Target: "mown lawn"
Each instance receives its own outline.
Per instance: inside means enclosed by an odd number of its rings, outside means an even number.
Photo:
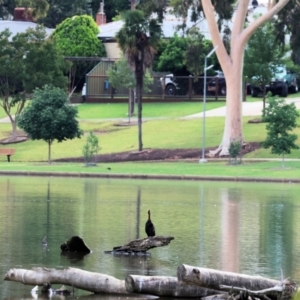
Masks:
[[[45,163],[24,163],[14,162],[8,163],[0,162],[0,171],[49,172],[71,172],[75,175],[81,173],[121,174],[133,175],[137,174],[142,175],[170,175],[193,176],[204,176],[227,177],[232,177],[232,179],[241,178],[264,178],[295,179],[299,178],[300,168],[300,161],[295,162],[289,161],[284,169],[281,168],[281,163],[277,161],[269,162],[245,162],[240,165],[229,165],[227,161],[200,163],[196,161],[191,162],[142,162],[110,163],[100,163],[96,166],[92,167],[87,167],[82,163],[53,163],[49,165]]]
[[[165,102],[157,103],[144,103],[143,106],[142,114],[144,118],[150,118],[154,117],[159,118],[159,117],[170,118],[185,116],[201,112],[203,111],[203,102],[171,102],[169,103]],[[128,110],[128,104],[124,103],[116,103],[114,104],[81,104],[77,106],[80,119],[99,119],[124,118],[128,118],[127,112]],[[225,105],[224,100],[219,102],[210,102],[206,103],[206,110],[210,110],[216,108],[221,107]]]
[[[199,155],[200,155],[202,144],[202,119],[181,120],[172,116],[183,116],[199,112],[198,107],[202,107],[201,103],[186,103],[148,103],[144,105],[144,112],[148,111],[148,116],[163,116],[167,119],[149,120],[145,120],[142,127],[143,137],[143,148],[156,148],[163,149],[190,148],[199,149]],[[94,119],[95,111],[101,111],[102,118],[109,116],[114,117],[119,113],[128,108],[126,104],[101,105],[97,104],[85,104],[77,106],[83,116],[90,118],[82,118],[80,122],[80,127],[84,130],[85,134],[92,130],[99,138],[100,145],[101,149],[100,153],[111,153],[138,150],[138,136],[137,125],[132,122],[131,124],[125,123],[120,124],[120,121],[110,121],[98,119]],[[16,154],[11,158],[14,162],[18,161],[22,162],[47,161],[47,144],[43,141],[27,141],[27,142],[4,146],[0,147],[12,147],[16,149]],[[52,146],[52,159],[56,159],[70,157],[82,157],[82,148],[86,141],[85,136],[80,139],[69,140],[61,143],[54,142]],[[205,143],[206,147],[217,147],[222,139],[225,117],[210,117],[206,119],[206,136]],[[252,117],[244,117],[243,120],[244,137],[247,142],[259,142],[264,140],[266,135],[265,124],[249,124],[248,121]],[[271,154],[269,149],[259,149],[246,155],[245,158],[278,158],[278,156]],[[11,125],[8,123],[0,123],[0,139],[7,137],[11,131]],[[294,150],[287,158],[300,158],[300,150]],[[217,106],[221,103],[207,103],[208,110]],[[0,156],[0,161],[6,162],[6,156]],[[300,133],[300,127],[294,131],[299,137]],[[299,147],[300,145],[300,139],[297,140]],[[298,122],[300,125],[300,117]]]

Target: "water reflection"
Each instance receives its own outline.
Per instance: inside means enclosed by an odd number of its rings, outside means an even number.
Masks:
[[[297,197],[299,187],[295,185],[235,183],[124,180],[65,178],[0,177],[0,276],[4,277],[5,273],[11,268],[23,268],[28,269],[38,266],[57,268],[73,267],[114,276],[119,279],[124,279],[128,274],[176,276],[177,266],[183,263],[205,267],[265,276],[278,279],[282,268],[285,277],[289,276],[299,282],[300,271],[297,267],[300,263],[298,229],[300,225],[300,207]],[[158,235],[168,235],[176,237],[169,246],[151,250],[151,256],[114,256],[103,252],[112,248],[146,236],[144,228],[149,208],[152,213]],[[80,235],[92,250],[91,254],[81,257],[70,255],[61,255],[60,245],[72,235]],[[19,299],[25,295],[29,298],[31,287],[16,283],[0,281],[0,299]],[[42,238],[47,235],[47,247],[43,247]],[[88,292],[77,291],[80,300]]]

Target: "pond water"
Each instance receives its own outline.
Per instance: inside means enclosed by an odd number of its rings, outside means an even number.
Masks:
[[[56,268],[64,268],[69,266],[110,275],[122,280],[129,274],[176,276],[177,268],[182,263],[198,266],[281,279],[281,269],[285,277],[291,277],[300,283],[300,218],[299,185],[285,184],[173,181],[96,179],[72,178],[20,177],[1,176],[0,181],[0,277],[2,278],[10,268],[21,268],[30,269],[37,266]],[[150,250],[152,256],[142,257],[114,256],[103,252],[141,237],[145,237],[144,225],[150,208],[157,235],[173,236],[176,238],[167,246]],[[73,235],[81,236],[93,252],[82,259],[74,259],[61,255],[60,245]],[[31,286],[0,280],[0,299],[32,299],[30,295]],[[76,299],[84,298],[88,293],[76,290]],[[46,250],[42,246],[42,240],[45,235],[49,241]],[[101,299],[96,296],[92,299]]]

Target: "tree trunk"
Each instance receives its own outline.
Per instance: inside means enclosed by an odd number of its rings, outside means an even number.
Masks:
[[[288,0],[279,0],[277,4],[271,7],[269,11],[262,15],[254,21],[244,28],[249,4],[249,0],[242,0],[238,1],[238,7],[235,13],[232,30],[231,41],[231,51],[229,55],[223,43],[215,16],[214,6],[212,4],[211,0],[201,1],[201,3],[207,20],[212,41],[214,46],[218,46],[216,53],[225,76],[227,88],[226,103],[226,117],[224,131],[222,141],[218,148],[209,155],[213,156],[219,153],[220,156],[229,154],[228,150],[231,140],[243,142],[242,121],[242,80],[243,61],[245,48],[248,41],[257,28],[273,17],[276,14],[290,1]]]
[[[48,140],[48,164],[51,164],[51,148],[52,140]]]
[[[215,289],[219,289],[219,285],[226,285],[230,286],[239,287],[252,290],[260,290],[270,288],[280,284],[280,282],[276,280],[260,277],[262,276],[252,276],[248,275],[229,272],[220,271],[211,269],[201,268],[191,266],[182,264],[178,267],[177,274],[178,280],[182,281],[189,284],[196,284],[206,288]]]
[[[131,253],[144,253],[149,250],[153,248],[164,246],[167,246],[174,238],[175,237],[167,236],[153,236],[155,237],[151,237],[140,239],[138,239],[134,240],[123,246],[118,246],[114,247],[112,251],[105,251],[105,253],[122,253],[126,254]]]
[[[136,90],[138,105],[138,138],[139,148],[138,146],[139,151],[143,151],[142,132],[142,99],[143,79],[144,74],[143,69],[143,64],[144,54],[142,50],[141,53],[141,58],[136,56],[136,60],[135,64],[136,68],[135,74],[136,78]]]
[[[199,298],[211,295],[222,294],[220,293],[226,294],[228,293],[209,289],[194,285],[189,285],[182,282],[178,282],[177,277],[157,276],[145,276],[133,275],[129,275],[125,278],[125,282],[126,290],[130,293],[135,293],[148,294],[166,297],[176,297],[195,298]]]
[[[111,276],[99,273],[90,272],[74,268],[69,268],[61,270],[52,269],[44,268],[33,268],[32,270],[20,269],[10,269],[5,276],[3,280],[19,282],[25,285],[38,285],[40,286],[47,282],[51,284],[61,284],[84,290],[95,293],[105,293],[124,294],[128,294],[125,287],[125,280],[119,280]]]
[[[282,155],[282,168],[286,167],[285,166],[284,159],[284,152]]]
[[[17,124],[15,119],[13,118],[11,118],[12,130],[12,138],[15,139],[17,138]]]

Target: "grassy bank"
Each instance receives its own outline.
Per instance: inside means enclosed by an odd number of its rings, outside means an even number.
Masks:
[[[178,117],[201,112],[203,104],[190,102],[182,103],[148,103],[143,106],[143,116],[152,117],[163,117],[168,119],[159,119],[147,120],[143,122],[143,148],[173,149],[180,148],[188,149],[190,148],[199,149],[199,157],[201,152],[202,142],[202,119],[182,120]],[[80,120],[80,126],[86,133],[91,130],[98,136],[101,149],[100,154],[138,150],[138,138],[137,125],[134,123],[122,123],[116,120],[115,121],[103,120],[107,118],[125,117],[127,112],[127,104],[83,104],[78,106]],[[12,158],[12,162],[34,162],[47,160],[47,144],[43,141],[29,141],[27,142],[4,146],[0,147],[12,147],[16,149],[16,153]],[[82,148],[86,141],[85,136],[80,139],[69,140],[61,143],[54,142],[52,146],[52,160],[56,159],[82,156]],[[217,147],[222,139],[225,117],[208,117],[206,120],[206,134],[205,143],[206,147]],[[259,142],[264,140],[266,135],[265,124],[249,124],[248,120],[254,117],[243,117],[243,123],[244,137],[247,142]],[[278,158],[278,156],[271,154],[269,149],[260,149],[246,155],[245,158]],[[10,123],[0,123],[0,140],[10,135],[11,131],[11,127]],[[213,103],[207,103],[207,110],[224,105],[224,103]],[[286,158],[300,158],[300,150],[295,150]],[[4,163],[3,167],[6,167],[6,156],[0,156],[0,162]],[[300,128],[296,128],[295,133],[300,136]],[[213,170],[219,175],[219,170]],[[298,138],[298,144],[300,147],[300,141]]]
[[[14,162],[8,163],[0,162],[0,171],[25,172],[71,172],[76,176],[82,173],[118,174],[137,175],[164,175],[197,176],[229,177],[236,178],[247,178],[251,177],[257,179],[261,178],[284,179],[299,179],[300,169],[300,161],[290,161],[286,162],[286,168],[282,169],[280,161],[256,162],[255,163],[247,161],[240,165],[229,165],[227,161],[200,163],[197,161],[192,161],[188,162],[146,162],[106,163],[100,163],[96,166],[91,167],[87,167],[82,163],[53,163],[49,165],[45,163],[22,163]]]

